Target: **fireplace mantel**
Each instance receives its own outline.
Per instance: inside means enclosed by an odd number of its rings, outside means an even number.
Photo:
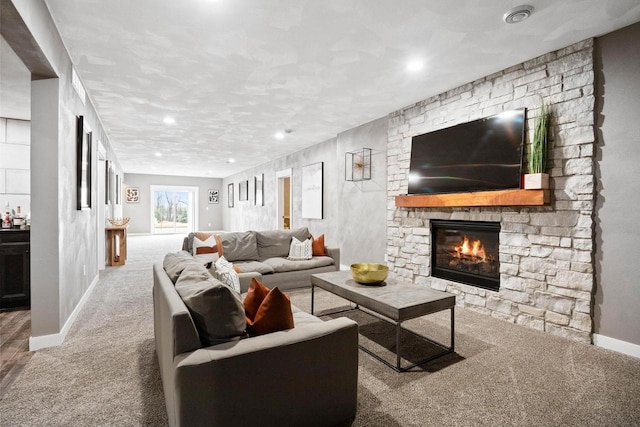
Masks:
[[[395,203],[396,207],[470,207],[493,206],[542,206],[550,204],[550,194],[549,190],[533,190],[514,189],[508,190],[489,191],[445,194],[400,195],[395,197]]]

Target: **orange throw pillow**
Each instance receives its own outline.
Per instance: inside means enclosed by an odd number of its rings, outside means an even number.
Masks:
[[[254,336],[266,334],[274,332],[292,329],[294,326],[293,316],[289,297],[280,291],[278,287],[274,287],[267,295],[262,302],[253,320],[248,320],[247,324],[249,335]]]
[[[317,239],[312,236],[314,235],[310,235],[310,236],[312,240],[312,255],[317,256],[326,256],[324,238],[324,233],[317,238]]]
[[[269,290],[266,286],[256,279],[252,278],[248,291],[243,303],[245,309],[245,313],[248,322],[253,321],[263,301],[269,292]]]

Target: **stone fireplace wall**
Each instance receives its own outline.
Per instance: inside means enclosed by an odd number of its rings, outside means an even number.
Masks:
[[[387,146],[388,177],[387,261],[392,271],[413,282],[457,294],[457,305],[517,324],[584,342],[590,342],[592,329],[594,173],[593,161],[595,140],[594,102],[593,38],[544,55],[404,108],[390,115]],[[539,111],[542,98],[551,106],[552,114],[551,126],[552,148],[549,161],[552,201],[547,207],[435,208],[396,208],[393,197],[408,193],[408,178],[412,136],[421,134],[516,108],[527,107],[526,136],[530,141],[534,120]],[[500,222],[500,291],[496,292],[430,277],[430,219],[444,219]]]

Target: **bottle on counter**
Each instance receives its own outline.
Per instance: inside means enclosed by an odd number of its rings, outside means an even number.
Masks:
[[[13,227],[13,215],[8,202],[7,203],[4,212],[2,215],[2,229],[9,229]]]

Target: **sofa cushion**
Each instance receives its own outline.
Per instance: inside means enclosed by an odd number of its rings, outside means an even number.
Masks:
[[[270,290],[263,300],[254,318],[252,319],[247,318],[247,329],[250,336],[256,336],[291,329],[295,326],[289,297],[285,295],[277,286]]]
[[[308,228],[304,227],[292,230],[274,230],[260,231],[256,232],[258,251],[260,259],[265,259],[273,257],[285,257],[289,254],[290,244],[293,236],[297,238],[297,239],[302,241],[309,236]]]
[[[172,282],[175,284],[178,278],[186,266],[194,263],[194,259],[187,251],[181,251],[176,253],[170,253],[166,254],[163,263],[163,267]]]
[[[275,272],[272,267],[262,262],[258,261],[238,261],[233,264],[233,266],[241,270],[237,272],[247,273],[254,272],[262,274],[270,274]]]
[[[275,273],[304,270],[327,266],[334,264],[333,258],[326,256],[314,257],[312,259],[308,260],[293,261],[285,258],[272,258],[262,261],[266,264],[272,267]]]
[[[312,240],[308,239],[301,241],[294,237],[293,236],[291,243],[289,253],[287,258],[294,261],[301,260],[307,260],[312,258]]]
[[[208,346],[240,339],[246,336],[246,324],[244,308],[240,294],[236,292],[210,275],[203,266],[193,262],[191,265],[185,268],[175,284],[175,288],[190,312],[195,325],[203,344]]]
[[[246,232],[239,232],[225,233],[217,235],[219,242],[219,254],[224,256],[228,261],[242,261],[259,260],[257,245],[256,233],[253,231],[248,231]],[[222,247],[222,251],[220,251],[220,244]]]

